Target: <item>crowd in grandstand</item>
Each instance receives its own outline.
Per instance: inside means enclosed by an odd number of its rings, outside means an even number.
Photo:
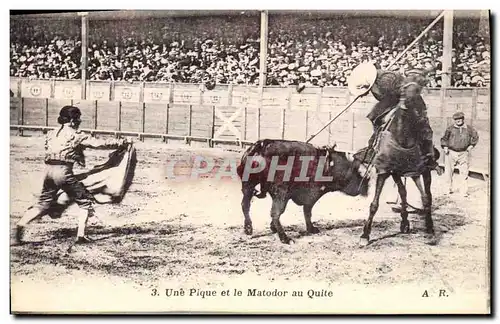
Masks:
[[[257,85],[259,80],[259,52],[260,20],[258,16],[233,17],[173,18],[123,21],[91,21],[88,54],[88,78],[95,80],[199,83],[210,79],[219,84],[248,84]],[[383,69],[387,68],[394,59],[429,23],[428,19],[365,18],[340,17],[317,19],[308,19],[295,16],[271,16],[269,22],[267,85],[296,85],[300,83],[315,86],[344,86],[352,69],[363,61],[372,61]],[[14,21],[11,25],[10,76],[46,79],[80,79],[80,67],[81,47],[79,21],[58,21],[53,29],[48,27],[53,22],[37,21]],[[478,36],[477,22],[471,27],[469,19],[455,23],[454,37],[452,85],[462,87],[488,86],[490,82],[490,45],[488,40]],[[411,50],[400,60],[389,68],[395,70],[424,69],[427,73],[429,87],[441,86],[442,25],[438,24]]]

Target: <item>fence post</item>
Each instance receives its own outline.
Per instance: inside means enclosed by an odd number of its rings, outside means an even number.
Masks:
[[[48,110],[48,100],[50,99],[46,98],[45,101],[44,117],[45,121],[44,126],[48,126],[49,113]],[[72,105],[74,104],[72,103],[71,103]]]
[[[443,129],[442,131],[444,132],[447,128],[448,127],[447,118],[445,115],[446,107],[446,92],[447,92],[445,87],[441,87],[440,98],[441,99],[440,112],[441,121]],[[440,158],[442,163],[444,163],[445,159],[444,158],[444,153],[443,155],[442,153]]]
[[[472,104],[471,121],[471,125],[474,125],[474,122],[477,117],[477,106],[478,90],[477,88],[473,88],[472,97]]]
[[[22,97],[21,96],[20,104],[18,107],[18,124],[20,125],[24,125],[24,101],[26,100]],[[19,137],[20,136],[23,136],[23,130],[21,127],[18,132]]]
[[[167,136],[169,129],[169,117],[170,103],[167,103],[166,106],[166,110],[165,127],[165,133]],[[168,141],[167,137],[164,137],[164,142],[167,143],[168,143]]]
[[[90,82],[88,79],[85,83],[85,99],[81,98],[84,100],[91,99],[93,98],[90,96]],[[82,94],[83,96],[83,91]]]
[[[442,86],[440,95],[441,99],[441,106],[440,115],[442,119],[443,117],[442,122],[443,123],[445,130],[447,126],[447,116],[445,115],[447,102],[447,90],[444,86],[443,88]]]
[[[212,107],[211,122],[211,130],[210,128],[211,135],[210,133],[209,147],[213,147],[214,145],[214,141],[213,141],[215,134],[215,118],[216,120],[215,113],[215,109],[216,109],[215,105],[214,105],[210,107]]]
[[[188,118],[188,136],[191,136],[192,132],[192,104],[189,105]],[[187,137],[185,142],[186,144],[190,144],[190,141]]]
[[[243,140],[246,140],[247,126],[247,104],[246,102],[243,108],[243,112],[242,129],[242,134]]]
[[[53,98],[55,97],[55,87],[56,83],[55,79],[52,79],[50,85],[50,96],[48,97]]]
[[[120,101],[118,102],[117,113],[117,131],[121,131],[121,114],[122,102]],[[119,134],[117,133],[115,133],[115,137],[119,137]]]
[[[327,144],[331,144],[331,125],[329,125],[326,130],[327,130],[328,136]],[[332,116],[332,112],[329,110],[328,112],[329,116],[329,120],[331,120]]]
[[[143,80],[140,84],[139,99],[140,102],[144,102],[144,91],[145,83]]]
[[[261,90],[260,98],[258,104],[258,105],[256,108],[256,140],[259,140],[260,138],[260,120],[262,101],[262,99],[263,95]]]
[[[140,109],[141,121],[141,132],[144,133],[145,133],[145,111],[144,92],[145,82],[143,81],[142,80],[139,86],[140,87],[139,94]],[[139,141],[144,141],[144,137],[142,134],[138,134],[138,137]]]
[[[143,102],[141,104],[141,132],[144,133],[145,133],[145,116],[146,104],[147,103]],[[144,141],[144,135],[143,137],[140,133],[139,138],[142,141]]]
[[[285,108],[281,108],[280,123],[280,129],[281,139],[284,139],[285,125],[285,116],[286,110]]]
[[[110,92],[110,101],[115,101],[115,83],[114,81],[110,81],[109,84],[110,90],[109,94]]]
[[[94,129],[97,129],[98,127],[98,102],[96,99],[94,102]]]
[[[228,89],[228,106],[232,106],[233,89],[233,84],[229,84]]]
[[[22,80],[20,77],[17,81],[17,94],[16,94],[18,98],[21,98],[22,96]]]
[[[172,103],[173,103],[174,93],[175,89],[174,91],[174,85],[173,83],[169,83],[169,101],[167,102]],[[168,105],[167,108],[168,110]]]

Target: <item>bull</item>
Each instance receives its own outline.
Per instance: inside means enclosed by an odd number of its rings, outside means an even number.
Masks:
[[[329,192],[340,191],[350,196],[367,196],[368,188],[368,179],[363,177],[360,161],[356,160],[352,161],[342,152],[335,151],[335,146],[319,148],[310,144],[297,141],[264,139],[257,141],[246,150],[237,169],[237,173],[241,180],[243,197],[241,204],[244,217],[244,230],[247,235],[252,235],[253,231],[252,222],[249,214],[252,197],[265,198],[269,192],[272,200],[270,229],[273,233],[277,232],[281,242],[287,244],[294,242],[286,234],[280,222],[280,217],[286,209],[287,204],[290,199],[299,206],[303,206],[306,228],[309,233],[319,233],[318,229],[311,223],[312,209],[316,202],[325,194]],[[260,184],[260,193],[255,189]]]

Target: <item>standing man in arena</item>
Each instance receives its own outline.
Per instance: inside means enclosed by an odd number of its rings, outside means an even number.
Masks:
[[[119,139],[99,140],[78,130],[81,120],[81,113],[79,108],[72,106],[64,106],[60,111],[58,122],[61,125],[59,129],[50,131],[47,135],[45,141],[45,157],[46,171],[42,191],[37,203],[28,209],[17,225],[16,232],[16,239],[18,243],[22,243],[26,226],[32,221],[50,213],[52,205],[57,196],[57,192],[61,189],[65,191],[69,197],[74,199],[79,207],[88,212],[79,217],[76,244],[92,242],[85,234],[87,220],[97,221],[93,207],[94,197],[75,177],[73,170],[74,162],[85,167],[85,158],[82,151],[86,148],[103,149],[114,149],[126,144],[126,139]]]
[[[449,193],[453,193],[453,176],[455,167],[457,167],[459,171],[461,193],[466,197],[468,196],[468,181],[470,154],[472,149],[477,145],[479,137],[477,131],[471,126],[464,123],[465,116],[463,112],[457,112],[453,114],[454,124],[447,128],[444,135],[441,139],[441,145],[444,151],[445,157],[445,173],[446,173],[449,186]]]

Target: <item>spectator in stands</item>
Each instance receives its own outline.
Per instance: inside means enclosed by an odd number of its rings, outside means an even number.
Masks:
[[[88,49],[88,75],[91,80],[98,80],[199,83],[207,75],[217,83],[228,84],[258,84],[259,50],[259,19],[245,15],[236,17],[173,18],[119,21],[91,21],[90,45]],[[278,15],[269,17],[268,85],[284,86],[304,84],[308,86],[345,86],[350,73],[355,66],[364,61],[375,62],[385,69],[428,23],[428,19],[401,19],[378,17],[340,17],[316,19],[294,15]],[[13,22],[11,30],[11,76],[47,79],[74,79],[80,77],[79,67],[81,47],[78,37],[80,32],[78,22],[45,20],[41,22],[19,23]],[[457,21],[456,39],[460,39],[453,53],[452,79],[453,85],[467,87],[488,85],[490,80],[490,55],[489,44],[483,39],[472,34],[471,21]],[[401,59],[390,67],[395,70],[423,69],[428,72],[428,87],[439,87],[441,83],[442,31],[438,26],[432,31]],[[54,31],[64,30],[64,35]]]

